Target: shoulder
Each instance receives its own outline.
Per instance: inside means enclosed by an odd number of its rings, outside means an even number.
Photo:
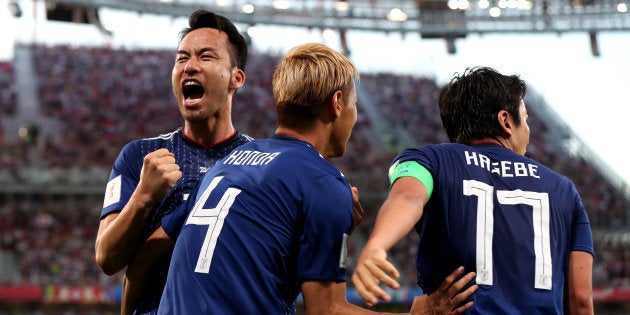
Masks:
[[[238,138],[238,141],[241,142],[249,142],[254,140],[254,138],[246,134],[242,134],[238,133],[237,134],[236,138]]]
[[[410,160],[422,160],[431,159],[434,157],[438,157],[442,158],[453,153],[457,153],[462,151],[466,147],[458,144],[447,143],[442,144],[434,144],[409,148],[403,150],[398,153],[394,160],[394,163],[398,162],[402,162]]]
[[[145,138],[133,141],[128,144],[131,147],[137,148],[146,154],[147,153],[156,150],[160,148],[170,148],[175,146],[186,145],[182,131],[180,129],[167,133],[161,134],[157,136],[153,137]]]
[[[138,141],[145,142],[157,142],[172,141],[181,138],[183,138],[183,133],[181,128],[176,130],[175,130],[168,133],[160,134],[154,137],[145,138]]]
[[[162,134],[155,137],[145,138],[133,140],[124,145],[119,155],[119,159],[135,159],[139,156],[143,158],[148,153],[164,147],[172,147],[178,143],[183,137],[179,129],[168,133]]]
[[[279,161],[277,164],[285,175],[287,170],[294,170],[293,174],[298,177],[314,179],[322,177],[327,177],[336,178],[343,177],[341,171],[330,162],[324,158],[310,145],[300,141],[269,140],[270,147],[279,146],[280,150],[278,156]]]

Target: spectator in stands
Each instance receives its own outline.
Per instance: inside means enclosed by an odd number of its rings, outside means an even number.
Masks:
[[[172,211],[185,200],[201,175],[217,161],[238,146],[252,139],[239,133],[233,126],[231,118],[232,96],[244,84],[246,77],[244,71],[248,54],[246,41],[231,21],[224,17],[204,10],[197,10],[189,18],[189,27],[182,30],[172,74],[172,88],[184,121],[184,127],[157,137],[133,141],[124,147],[115,162],[107,185],[101,219],[95,245],[97,263],[106,274],[111,275],[123,269],[134,256],[138,247],[160,224],[161,218]],[[134,306],[136,313],[153,313],[157,308],[167,272],[168,259],[164,259],[151,272],[153,282]]]
[[[165,130],[174,130],[181,124],[179,111],[172,101],[171,75],[173,50],[30,44],[25,49],[31,49],[34,75],[29,81],[37,83],[41,105],[37,108],[42,120],[53,124],[40,135],[41,148],[29,146],[11,133],[10,125],[4,125],[4,141],[0,147],[0,187],[4,188],[0,204],[11,217],[24,215],[23,206],[16,206],[14,184],[26,186],[28,199],[37,199],[43,177],[72,192],[69,198],[89,199],[86,204],[94,205],[102,201],[102,189],[121,147],[130,140],[155,135]],[[95,285],[115,291],[122,280],[122,272],[112,277],[106,275],[93,263],[81,274],[75,273],[70,277],[41,266],[66,266],[68,270],[82,270],[82,262],[93,260],[93,237],[99,227],[92,222],[103,207],[86,207],[70,202],[60,207],[65,211],[55,211],[59,207],[46,199],[39,199],[28,204],[54,216],[57,223],[54,234],[65,233],[64,239],[44,238],[46,242],[30,232],[36,227],[25,222],[0,224],[3,240],[19,240],[11,244],[29,244],[9,247],[20,271],[12,274],[4,268],[0,271],[12,275],[4,284],[11,284],[19,277],[22,284],[45,285],[55,283],[70,285]],[[540,99],[528,90],[528,126],[537,133],[532,134],[526,155],[571,178],[581,195],[593,229],[627,230],[630,214],[630,204],[623,192],[606,178],[595,165],[577,154],[566,151],[565,138],[557,139],[551,131],[556,128],[544,113],[538,113]],[[436,103],[440,88],[432,78],[406,76],[397,74],[379,74],[361,73],[361,87],[377,103],[382,117],[397,113],[399,106],[403,106],[404,117],[391,116],[398,130],[410,131],[412,142],[419,145],[448,141],[442,128]],[[386,174],[381,170],[389,166],[396,154],[388,152],[380,145],[374,146],[369,123],[360,124],[360,115],[344,156],[334,162],[359,188],[367,217],[349,242],[359,251],[371,230],[375,211],[386,196],[388,187]],[[273,69],[279,59],[275,53],[253,52],[247,61],[247,83],[234,94],[232,116],[236,130],[246,130],[249,135],[260,137],[270,134],[275,126],[275,113],[270,84]],[[619,272],[619,263],[630,267],[629,241],[599,242],[595,239],[594,287],[618,288],[628,286],[630,271]],[[415,261],[406,258],[417,250],[417,233],[410,233],[407,238],[392,248],[389,255],[400,270],[407,270],[399,280],[401,287],[416,285]],[[84,213],[87,208],[90,213],[81,219],[93,220],[79,246],[86,252],[76,257],[72,244],[78,241],[68,232],[86,224],[71,223],[67,213]],[[24,63],[4,66],[5,82],[15,85],[15,74]],[[357,256],[349,252],[350,271],[354,268]],[[359,115],[365,108],[362,97],[358,107]],[[1,122],[10,121],[13,114],[7,113]],[[134,121],[150,121],[152,124],[139,124]],[[26,92],[12,88],[15,95]],[[5,110],[18,106],[13,101]]]
[[[327,159],[343,155],[357,116],[355,81],[360,76],[355,67],[345,56],[322,44],[304,44],[291,50],[278,66],[273,75],[273,90],[277,105],[278,127],[269,139],[255,140],[236,149],[212,168],[202,179],[185,204],[163,220],[163,225],[145,243],[127,269],[128,283],[126,290],[128,301],[133,301],[135,292],[142,292],[145,281],[151,274],[145,267],[161,252],[171,253],[165,244],[175,246],[165,289],[158,310],[159,314],[295,314],[295,299],[302,292],[307,314],[374,314],[346,301],[347,237],[360,221],[362,210],[348,181]],[[463,269],[459,269],[447,279],[442,292],[432,296],[418,298],[412,309],[419,312],[428,307],[443,307],[450,310],[451,303],[463,311],[471,307],[471,303],[460,305],[461,301],[474,292],[474,286],[458,295],[459,290],[474,277],[470,273],[450,286]]]
[[[479,290],[471,299],[475,302],[471,312],[486,314],[562,314],[566,308],[571,314],[593,314],[592,287],[593,243],[589,221],[580,197],[571,181],[539,163],[524,156],[530,135],[524,99],[527,85],[517,75],[505,76],[490,68],[469,68],[461,75],[457,75],[441,91],[438,102],[443,124],[451,143],[424,146],[401,151],[390,168],[391,191],[379,211],[372,234],[360,255],[352,279],[359,294],[371,305],[389,297],[378,285],[381,281],[394,288],[398,285],[388,274],[399,272],[387,259],[387,251],[415,227],[420,236],[416,262],[419,283],[425,292],[432,293],[438,288],[439,282],[453,267],[463,265],[468,270],[476,270]]]

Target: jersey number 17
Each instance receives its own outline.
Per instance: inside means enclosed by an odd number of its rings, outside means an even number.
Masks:
[[[533,215],[534,247],[535,259],[535,271],[534,288],[539,289],[552,290],[552,263],[550,247],[550,217],[549,198],[547,193],[517,190],[496,190],[497,201],[503,205],[515,205],[520,204],[532,206]],[[477,276],[476,282],[481,285],[493,285],[493,250],[492,245],[493,235],[494,187],[482,182],[474,180],[463,180],[463,192],[465,196],[477,196],[476,259]]]

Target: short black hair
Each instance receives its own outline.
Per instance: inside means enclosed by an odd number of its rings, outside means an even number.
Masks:
[[[189,16],[189,27],[184,28],[179,34],[179,42],[192,31],[201,28],[209,28],[216,29],[227,34],[231,46],[229,50],[231,58],[231,65],[239,68],[244,71],[246,66],[248,55],[248,46],[246,40],[233,23],[227,18],[221,15],[205,10],[196,10]]]
[[[521,124],[519,106],[526,93],[527,88],[525,82],[516,75],[504,75],[489,67],[467,68],[463,74],[455,74],[451,81],[441,89],[438,100],[439,109],[442,123],[451,142],[469,144],[474,141],[489,138],[496,139],[505,135],[497,119],[497,114],[502,110],[506,110],[512,117],[517,125]]]

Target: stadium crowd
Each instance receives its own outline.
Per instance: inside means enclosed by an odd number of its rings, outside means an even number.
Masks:
[[[32,53],[34,83],[41,104],[37,115],[59,122],[56,128],[28,141],[18,138],[6,140],[0,127],[0,184],[4,187],[53,185],[67,188],[91,186],[104,191],[109,169],[121,147],[130,140],[173,130],[182,124],[171,90],[170,73],[174,57],[170,51],[34,45],[27,47]],[[94,262],[93,246],[103,194],[87,193],[64,198],[26,191],[18,194],[5,189],[0,194],[0,255],[5,267],[0,272],[0,284],[18,285],[23,284],[45,285],[49,284],[119,286],[121,276],[107,277],[101,273]],[[436,106],[439,87],[434,79],[388,73],[363,73],[358,87],[368,94],[379,116],[388,126],[387,135],[380,134],[384,143],[374,141],[373,123],[359,98],[359,117],[345,157],[333,161],[359,190],[364,208],[368,211],[368,217],[352,239],[350,258],[358,255],[361,245],[371,230],[374,216],[387,191],[387,168],[398,150],[411,141],[415,145],[447,141]],[[529,106],[531,134],[528,155],[567,176],[575,183],[585,203],[594,231],[596,251],[594,278],[594,287],[630,287],[630,237],[622,233],[611,233],[630,226],[630,201],[591,165],[578,156],[569,154],[549,137],[550,125]],[[247,82],[234,99],[233,116],[237,129],[254,137],[265,137],[275,130],[275,106],[271,92],[271,74],[280,56],[253,51],[246,70]],[[14,64],[4,61],[0,66],[0,112],[5,119],[13,116],[18,105],[14,83]],[[413,234],[393,249],[391,254],[401,270],[410,271],[401,279],[405,285],[415,286],[415,262],[409,258],[414,254],[417,235]]]
[[[14,115],[16,110],[17,104],[17,91],[15,83],[15,70],[12,62],[3,61],[5,62],[0,62],[0,113],[4,116],[9,116]]]

